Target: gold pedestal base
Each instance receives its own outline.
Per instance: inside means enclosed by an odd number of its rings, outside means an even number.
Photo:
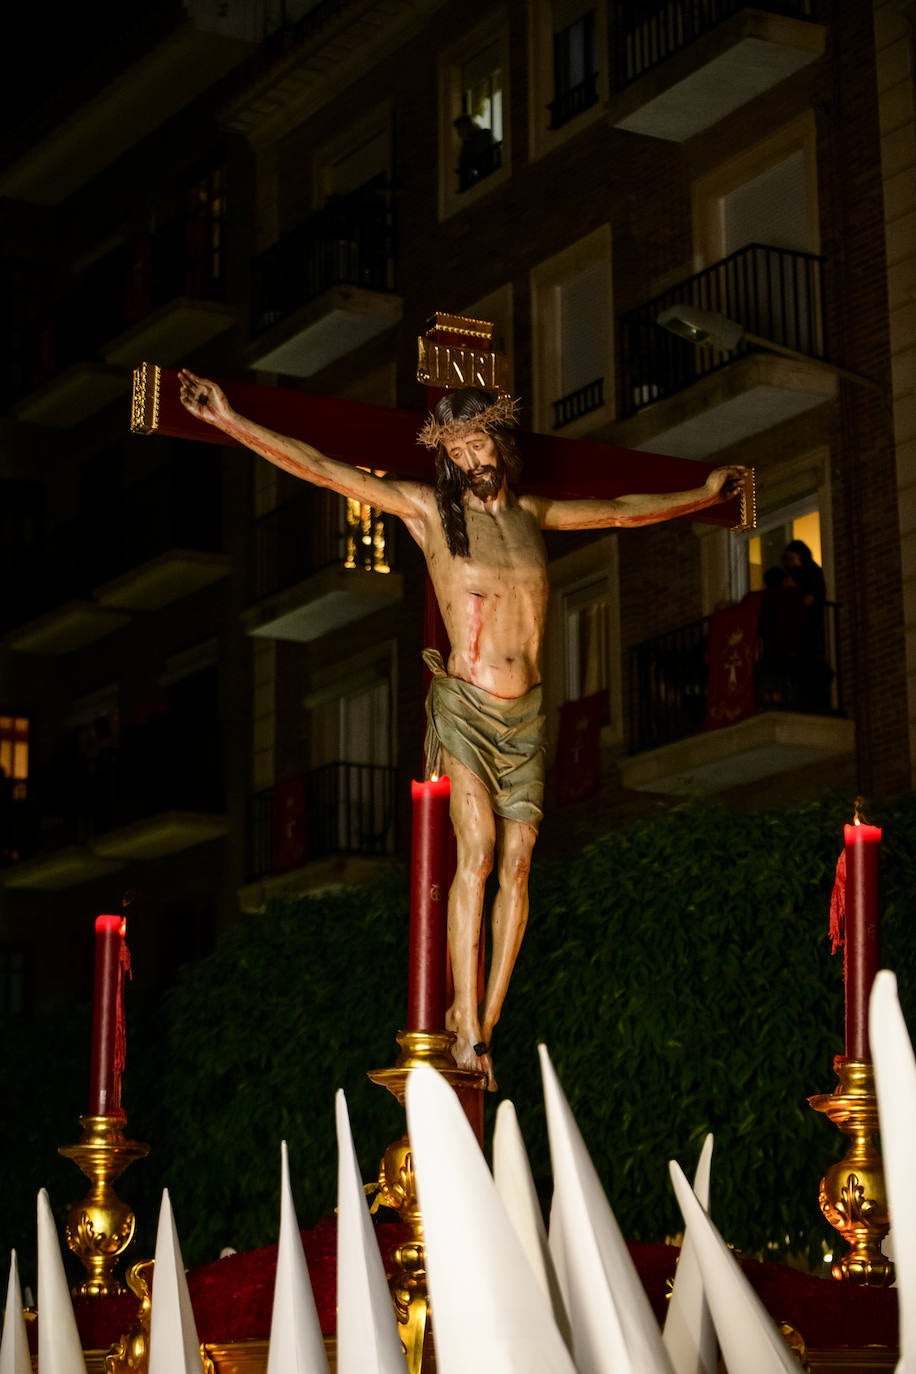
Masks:
[[[59,1153],[75,1162],[91,1183],[88,1195],[69,1210],[64,1227],[68,1247],[80,1258],[89,1276],[72,1290],[74,1296],[107,1296],[125,1293],[126,1289],[114,1276],[115,1265],[132,1240],[136,1228],[133,1210],[120,1200],[114,1190],[113,1183],[133,1161],[149,1154],[149,1145],[124,1139],[126,1118],[122,1116],[81,1117],[82,1137],[76,1145],[59,1147]]]
[[[893,1282],[894,1266],[881,1252],[881,1244],[890,1227],[881,1155],[877,1144],[878,1112],[872,1063],[838,1057],[834,1066],[840,1082],[832,1094],[812,1096],[807,1100],[814,1110],[824,1113],[852,1141],[844,1157],[826,1172],[820,1184],[819,1204],[826,1219],[850,1246],[849,1252],[831,1265],[833,1278],[881,1288]]]
[[[380,1165],[378,1183],[366,1191],[374,1191],[373,1211],[381,1205],[394,1209],[409,1228],[408,1238],[391,1253],[393,1270],[389,1281],[409,1374],[422,1374],[428,1332],[429,1314],[422,1221],[417,1196],[409,1138],[406,1133],[386,1149]],[[396,1038],[402,1050],[394,1067],[369,1072],[372,1081],[386,1087],[404,1107],[408,1072],[413,1068],[425,1064],[439,1071],[453,1087],[486,1088],[486,1078],[482,1073],[457,1068],[450,1052],[456,1038],[451,1032],[401,1031]]]

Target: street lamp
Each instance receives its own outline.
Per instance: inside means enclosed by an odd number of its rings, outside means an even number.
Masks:
[[[722,314],[685,303],[678,303],[660,312],[656,318],[656,323],[678,337],[695,345],[730,352],[735,350],[742,342],[816,367],[848,380],[865,386],[879,393],[887,403],[885,388],[871,379],[790,348],[775,341],[752,333],[741,324]]]

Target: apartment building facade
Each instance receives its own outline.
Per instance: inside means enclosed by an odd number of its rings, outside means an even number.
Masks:
[[[639,491],[659,454],[756,468],[759,524],[743,533],[700,521],[548,539],[551,590],[544,683],[550,742],[545,855],[689,795],[752,807],[840,790],[879,797],[908,789],[913,750],[916,505],[912,4],[783,0],[751,7],[732,0],[509,0],[503,5],[427,0],[327,0],[276,16],[269,7],[188,2],[140,54],[54,127],[25,135],[0,172],[8,328],[0,462],[4,603],[0,663],[0,761],[8,776],[0,892],[3,1002],[9,1011],[40,1003],[92,958],[84,931],[93,912],[132,904],[135,962],[154,986],[208,947],[220,925],[261,909],[274,894],[366,881],[409,850],[409,781],[422,767],[425,568],[404,530],[378,512],[312,489],[242,450],[131,432],[132,371],[144,361],[288,393],[367,408],[365,466],[381,469],[372,441],[373,406],[423,413],[416,343],[436,310],[490,321],[521,404],[521,430],[631,449],[631,490]],[[709,718],[717,617],[757,590],[789,538],[803,538],[824,570],[827,687],[818,702],[762,701],[730,724]]]

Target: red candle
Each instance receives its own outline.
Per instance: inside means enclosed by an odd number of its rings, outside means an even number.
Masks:
[[[879,854],[882,832],[879,827],[863,824],[858,821],[844,826],[846,875],[845,888],[845,936],[844,959],[846,1059],[870,1061],[871,1055],[868,1034],[868,1011],[871,989],[878,967],[878,943],[879,921],[878,888]]]
[[[126,1049],[123,995],[124,980],[130,969],[130,960],[125,938],[127,924],[120,915],[99,915],[95,921],[96,945],[91,1058],[89,1115],[100,1116],[124,1115],[121,1105],[121,1081]]]
[[[445,776],[422,782],[412,781],[412,845],[407,1030],[438,1030],[444,1029],[446,966],[450,779]]]

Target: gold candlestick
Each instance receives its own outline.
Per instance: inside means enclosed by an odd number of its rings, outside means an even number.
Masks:
[[[125,1288],[114,1276],[114,1267],[132,1240],[135,1228],[135,1212],[118,1198],[112,1184],[133,1161],[149,1154],[149,1145],[124,1139],[125,1116],[81,1116],[82,1137],[77,1144],[59,1147],[60,1154],[73,1160],[90,1181],[91,1187],[85,1198],[70,1208],[64,1225],[68,1247],[80,1258],[89,1276],[71,1290],[74,1296],[107,1296],[125,1293]]]
[[[374,1195],[372,1211],[383,1205],[397,1211],[410,1230],[408,1236],[391,1254],[393,1269],[389,1284],[410,1374],[420,1374],[424,1367],[424,1355],[429,1315],[422,1219],[419,1207],[409,1139],[406,1132],[401,1138],[389,1145],[381,1161],[377,1184],[367,1187]],[[449,1050],[457,1038],[452,1032],[400,1031],[396,1038],[402,1050],[393,1068],[370,1071],[369,1079],[387,1088],[404,1107],[408,1072],[414,1067],[425,1064],[439,1071],[453,1087],[485,1088],[485,1075],[476,1071],[458,1069]]]
[[[827,1115],[840,1130],[852,1139],[845,1156],[827,1171],[820,1184],[819,1204],[826,1219],[850,1246],[849,1252],[832,1264],[833,1278],[876,1287],[886,1286],[893,1281],[894,1267],[881,1251],[881,1244],[890,1227],[881,1154],[877,1143],[878,1111],[872,1063],[838,1057],[833,1063],[840,1081],[832,1094],[812,1096],[807,1100],[814,1109]]]

